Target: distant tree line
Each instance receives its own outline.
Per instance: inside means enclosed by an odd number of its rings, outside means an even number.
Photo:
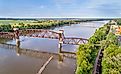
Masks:
[[[16,24],[3,25],[5,24],[1,25],[0,26],[0,31],[6,32],[10,32],[13,31],[13,28],[26,29],[48,29],[52,27],[63,26],[65,24],[72,24],[76,21],[68,20],[64,21],[66,20],[62,21],[53,20],[55,21],[51,20],[45,20],[47,21],[43,20],[45,21],[36,21],[28,23],[27,24],[23,22],[21,22],[17,24],[15,23]]]

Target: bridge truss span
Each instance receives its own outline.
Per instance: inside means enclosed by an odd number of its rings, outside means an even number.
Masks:
[[[60,33],[48,30],[40,29],[28,29],[26,30],[21,30],[19,34],[20,34],[20,36],[34,37],[39,38],[48,38],[55,39],[59,39],[59,35],[58,34]]]
[[[4,38],[13,39],[15,37],[14,34],[15,33],[9,32],[0,32],[0,38]]]
[[[88,40],[83,38],[79,38],[71,37],[66,37],[65,39],[64,37],[63,43],[65,44],[69,44],[76,45],[83,44],[87,43]]]
[[[24,36],[36,38],[43,38],[58,39],[59,41],[59,43],[68,44],[76,45],[83,44],[87,43],[88,40],[83,38],[69,37],[65,37],[64,35],[64,31],[62,30],[57,31],[53,31],[41,29],[26,29],[24,30],[14,29],[14,32],[0,32],[0,37],[3,38],[9,38],[14,39],[12,38],[19,39],[19,36]]]

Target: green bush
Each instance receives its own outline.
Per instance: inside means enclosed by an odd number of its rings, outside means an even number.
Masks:
[[[90,43],[81,45],[80,46],[77,53],[77,68],[78,66],[76,73],[77,74],[91,74],[93,69],[93,65],[95,60],[95,56],[97,55],[97,51],[98,51],[94,45],[92,44],[88,44]]]
[[[118,44],[117,37],[117,36],[112,33],[111,33],[109,34],[108,35],[106,41],[108,42],[107,45],[107,46],[104,50],[103,55],[104,53],[102,60],[102,74],[121,74],[121,49]]]
[[[12,30],[12,28],[10,24],[8,25],[0,25],[0,31],[5,32],[13,31]]]
[[[120,47],[114,44],[109,45],[106,49],[105,49],[103,53],[104,53],[104,55],[102,61],[102,74],[121,74],[121,48],[118,48]]]

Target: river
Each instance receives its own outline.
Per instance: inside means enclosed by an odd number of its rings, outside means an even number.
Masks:
[[[2,47],[0,47],[0,74],[37,74],[37,73],[42,66],[48,59],[50,57],[47,53],[47,56],[46,54],[39,56],[39,53],[37,53],[35,54],[36,51],[40,51],[53,53],[57,53],[58,51],[58,40],[44,39],[35,38],[21,37],[20,39],[21,43],[20,47],[24,49],[26,49],[35,50],[30,52],[28,51],[25,52],[30,53],[34,53],[31,56],[24,53],[18,56],[16,52],[16,49],[10,49]],[[50,30],[56,31],[60,30],[64,30],[64,33],[65,37],[76,37],[87,38],[87,39],[92,36],[96,29],[97,29],[102,26],[109,21],[94,21],[92,22],[82,22],[79,24],[73,24],[66,26],[58,27]],[[48,65],[46,67],[42,74],[74,74],[76,69],[76,59],[72,58],[70,58],[64,57],[64,58],[63,62],[59,62],[57,58],[52,59]],[[70,45],[64,44],[63,47],[63,51],[76,52],[76,51],[78,47],[77,45]],[[13,40],[10,41],[6,43],[10,44],[14,44],[15,46],[15,41]],[[43,56],[45,57],[42,57]]]

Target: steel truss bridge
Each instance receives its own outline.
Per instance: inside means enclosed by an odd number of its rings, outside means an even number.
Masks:
[[[64,34],[64,30],[54,31],[47,30],[41,29],[29,29],[21,30],[15,29],[14,32],[0,32],[0,36],[1,38],[5,38],[14,39],[12,38],[17,39],[19,39],[19,36],[23,36],[35,38],[44,38],[55,39],[59,39],[59,42],[65,44],[69,44],[76,45],[83,44],[87,43],[88,40],[84,38],[70,37],[65,37]]]

